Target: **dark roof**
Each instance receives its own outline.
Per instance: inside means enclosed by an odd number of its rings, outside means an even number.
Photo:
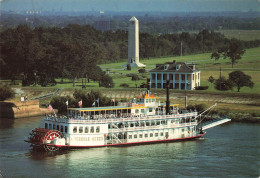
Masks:
[[[155,69],[150,70],[150,72],[160,72],[164,71],[169,72],[174,72],[187,73],[191,73],[196,71],[200,71],[196,69],[194,71],[192,66],[196,64],[187,64],[184,62],[175,62],[173,63],[157,64]],[[164,70],[164,66],[166,65],[168,66],[166,70]],[[178,70],[176,70],[176,66],[178,65],[180,66]]]

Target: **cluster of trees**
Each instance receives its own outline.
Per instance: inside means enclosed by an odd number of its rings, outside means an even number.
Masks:
[[[214,83],[215,89],[223,91],[230,90],[231,90],[235,87],[237,88],[237,92],[240,92],[240,90],[242,87],[246,87],[253,88],[254,86],[254,84],[251,79],[251,76],[247,75],[243,72],[238,70],[239,71],[234,71],[230,73],[229,72],[229,77],[227,80],[224,76],[220,76],[217,80],[216,78],[215,80],[213,76],[210,76],[208,80],[210,83]]]
[[[42,27],[32,28],[26,25],[20,25],[13,29],[4,30],[0,34],[1,41],[0,45],[1,53],[0,62],[1,76],[11,78],[15,75],[23,74],[24,78],[23,85],[30,85],[37,81],[36,75],[39,78],[38,83],[45,87],[48,83],[55,84],[54,78],[68,78],[74,80],[74,87],[76,78],[86,77],[95,81],[100,81],[100,86],[109,87],[114,87],[112,79],[96,65],[101,63],[114,62],[122,60],[127,58],[128,48],[128,32],[122,30],[102,32],[97,30],[90,26],[70,25],[63,28],[53,27],[42,28]],[[182,45],[182,53],[187,54],[209,52],[230,44],[230,40],[225,38],[222,34],[213,32],[213,31],[204,30],[196,34],[192,34],[185,32],[178,34],[164,34],[164,35],[145,33],[140,33],[140,57],[143,58],[180,55]],[[245,48],[260,46],[260,40],[248,42],[239,41],[239,45]]]
[[[24,85],[30,85],[36,81],[36,76],[39,77],[39,83],[44,86],[48,83],[55,83],[54,78],[68,78],[73,79],[75,87],[75,80],[80,77],[86,77],[95,81],[100,81],[101,85],[106,86],[113,87],[112,81],[97,65],[103,57],[105,47],[102,48],[102,34],[89,26],[70,25],[63,29],[54,27],[52,28],[41,28],[41,27],[32,29],[26,25],[20,25],[16,28],[6,30],[0,33],[1,43],[0,45],[1,49],[0,65],[1,69],[1,76],[12,78],[15,75],[19,75],[23,74],[24,77],[23,82]],[[107,80],[104,82],[104,78]]]
[[[0,101],[2,101],[13,98],[15,95],[15,94],[14,90],[11,89],[9,85],[0,85]]]
[[[115,104],[113,103],[118,101],[112,101],[112,99],[105,96],[101,93],[99,91],[95,91],[91,90],[92,91],[88,92],[84,90],[75,90],[74,94],[73,92],[73,97],[69,96],[59,96],[53,97],[50,103],[51,104],[53,108],[58,109],[59,113],[66,113],[67,109],[67,107],[69,108],[75,108],[79,107],[78,102],[81,101],[82,101],[82,107],[92,107],[94,102],[95,104],[95,106],[110,106]],[[68,102],[68,107],[66,104],[66,102]]]
[[[216,30],[225,29],[257,30],[260,30],[260,19],[255,17],[259,14],[253,14],[248,16],[244,16],[247,14],[242,14],[239,16],[225,16],[222,14],[215,15],[209,14],[169,14],[165,16],[161,16],[160,14],[155,15],[141,14],[137,16],[137,17],[141,24],[140,27],[140,32],[155,33],[170,33],[182,31],[200,31],[204,29]],[[73,15],[75,14],[67,15],[41,15],[15,14],[1,13],[1,20],[2,28],[12,28],[17,26],[20,24],[26,24],[32,27],[48,27],[52,26],[61,27],[65,27],[70,24],[89,25],[93,25],[95,21],[104,20],[110,21],[110,26],[111,30],[127,30],[128,26],[129,20],[132,17],[128,15],[111,15],[111,18],[107,16],[83,15]]]

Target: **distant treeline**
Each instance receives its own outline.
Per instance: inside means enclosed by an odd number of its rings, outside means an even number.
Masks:
[[[17,28],[3,30],[0,34],[1,43],[0,44],[1,53],[0,58],[1,76],[9,77],[23,73],[26,78],[33,78],[34,73],[44,76],[41,78],[55,78],[59,77],[76,79],[74,78],[88,76],[88,78],[99,81],[103,74],[97,64],[119,61],[127,58],[128,48],[128,32],[123,30],[101,32],[88,25],[69,25],[63,28],[57,27],[40,27],[32,28],[26,25],[19,25]],[[179,56],[181,52],[181,43],[183,54],[190,54],[208,52],[212,52],[216,49],[221,47],[229,43],[229,39],[225,38],[222,34],[207,30],[203,30],[197,34],[192,34],[185,32],[178,34],[162,34],[164,35],[145,33],[140,33],[140,58],[145,58],[167,56]],[[256,47],[260,45],[260,40],[243,42],[244,48]]]
[[[260,21],[259,14],[243,17],[224,16],[222,15],[216,16],[212,15],[204,16],[206,15],[196,16],[189,15],[183,16],[173,15],[167,16],[151,15],[145,14],[147,15],[137,15],[137,19],[139,20],[140,24],[140,31],[150,33],[159,33],[163,34],[168,33],[172,33],[186,31],[200,31],[204,29],[214,30],[229,29],[252,30],[260,30]],[[65,27],[70,24],[89,25],[93,25],[96,21],[105,20],[110,21],[110,28],[112,31],[121,30],[127,30],[127,29],[131,16],[127,15],[113,15],[109,16],[82,15],[50,15],[28,14],[29,15],[21,14],[17,14],[1,13],[1,31],[8,28],[14,28],[21,24],[26,24],[31,27]]]

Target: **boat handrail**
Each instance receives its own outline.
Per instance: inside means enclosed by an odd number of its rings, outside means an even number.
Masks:
[[[119,128],[109,129],[109,133],[119,132],[134,131],[138,131],[151,130],[155,129],[153,130],[168,129],[172,129],[174,125],[174,128],[178,128],[188,126],[196,126],[197,124],[196,120],[195,122],[184,123],[182,124],[161,125],[160,127],[156,126],[149,126],[133,127],[129,127]]]
[[[104,117],[96,120],[80,118],[74,119],[76,118],[65,118],[61,117],[47,116],[45,117],[45,121],[59,122],[66,123],[87,123],[91,124],[102,123],[109,123],[124,122],[129,121],[127,122],[136,121],[155,120],[159,120],[173,118],[177,118],[190,117],[197,116],[197,112],[193,112],[189,113],[180,114],[166,115],[148,116],[134,117],[130,117],[122,118],[124,117],[118,118],[110,118],[108,119]]]

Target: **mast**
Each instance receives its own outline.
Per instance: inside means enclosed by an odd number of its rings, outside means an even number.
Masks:
[[[167,80],[166,87],[166,115],[169,115],[170,113],[170,107],[169,92],[170,84],[169,80]]]

